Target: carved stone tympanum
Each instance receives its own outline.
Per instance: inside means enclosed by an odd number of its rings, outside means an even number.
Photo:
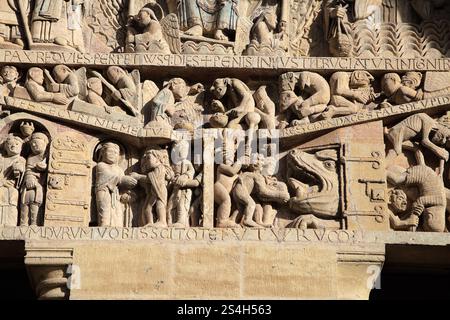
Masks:
[[[368,298],[374,284],[369,281],[370,269],[380,273],[386,256],[388,272],[393,265],[420,269],[425,260],[428,271],[448,269],[444,260],[450,226],[450,3],[440,0],[0,0],[0,228],[1,260],[14,267],[24,261],[36,296],[43,299],[215,298],[226,299]]]

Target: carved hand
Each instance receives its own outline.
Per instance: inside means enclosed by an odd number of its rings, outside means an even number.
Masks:
[[[367,104],[370,98],[369,94],[365,94],[361,92],[355,92],[354,94],[354,98],[359,102],[365,105]]]
[[[122,194],[120,198],[120,202],[124,204],[128,204],[129,203],[131,199],[131,195],[127,193],[123,194]]]
[[[185,186],[189,179],[186,175],[182,175],[176,179],[175,184],[179,187],[185,187]]]
[[[123,176],[121,182],[122,186],[127,189],[132,189],[137,186],[138,181],[134,178],[130,176]]]
[[[213,100],[211,103],[211,107],[214,112],[218,112],[225,113],[226,110],[221,101],[217,100]]]
[[[29,176],[25,179],[25,185],[26,189],[31,190],[31,189],[35,189],[36,187],[36,181],[33,177]]]
[[[440,158],[444,159],[447,162],[449,159],[449,152],[446,150],[442,148],[439,148],[437,151],[438,154]]]
[[[49,86],[49,90],[50,92],[54,92],[55,93],[60,91],[60,87],[58,83],[51,83]]]
[[[47,169],[47,165],[45,161],[45,160],[36,164],[36,169],[40,171],[43,171]]]
[[[236,118],[244,114],[244,111],[240,109],[235,108],[235,109],[230,110],[229,114],[230,114],[231,117]]]
[[[346,17],[347,11],[346,9],[342,7],[339,7],[332,11],[331,16],[337,18],[344,19]]]
[[[55,93],[53,96],[53,97],[52,101],[57,104],[65,105],[69,103],[69,101],[66,96],[60,93]]]
[[[417,204],[417,203],[413,205],[413,209],[411,215],[411,216],[415,216],[418,217],[422,214],[425,208],[423,204]]]
[[[417,227],[419,223],[419,216],[412,214],[405,222],[406,226],[413,227]]]
[[[310,108],[311,106],[311,102],[308,100],[306,100],[301,103],[301,107],[302,109],[305,108]]]
[[[196,92],[194,93],[199,93],[205,91],[203,84],[199,83],[196,84],[191,87],[192,91]]]

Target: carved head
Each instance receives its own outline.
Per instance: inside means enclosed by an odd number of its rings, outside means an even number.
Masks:
[[[296,85],[298,80],[298,76],[296,73],[292,72],[288,72],[286,73],[281,75],[279,79],[280,87],[280,92],[287,91],[294,91]]]
[[[402,77],[401,81],[402,85],[413,89],[417,89],[420,85],[422,81],[422,74],[419,72],[408,72]]]
[[[49,142],[48,136],[43,133],[39,132],[37,133],[33,133],[31,137],[30,144],[31,149],[32,153],[36,155],[39,154],[43,154],[45,151]]]
[[[435,144],[439,146],[443,146],[446,145],[447,141],[450,137],[448,134],[449,130],[443,127],[439,127],[435,132],[431,139],[431,141]]]
[[[355,71],[351,73],[350,80],[350,87],[353,88],[362,88],[370,86],[371,82],[374,81],[374,78],[369,72],[360,70],[359,71]]]
[[[275,10],[271,9],[268,9],[263,13],[264,19],[266,23],[270,30],[272,30],[276,29],[278,22],[278,18],[276,13]]]
[[[396,73],[388,73],[383,76],[381,84],[382,88],[382,90],[387,96],[391,96],[397,92],[401,85],[401,80],[400,76]]]
[[[154,147],[150,147],[145,150],[145,151],[142,157],[141,158],[141,169],[144,174],[145,174],[155,169],[160,166],[168,166],[169,162],[167,152],[166,150],[158,149],[152,148]]]
[[[44,75],[43,70],[37,67],[33,67],[29,69],[27,75],[27,81],[30,80],[34,81],[35,82],[40,85],[43,85],[44,81]]]
[[[124,76],[125,76],[125,71],[119,67],[117,66],[110,66],[107,70],[107,76],[108,78],[114,85],[117,84],[120,79]]]
[[[1,70],[0,75],[3,80],[4,83],[7,83],[15,81],[19,79],[19,73],[16,67],[12,66],[4,66]]]
[[[151,8],[143,7],[136,16],[135,19],[139,24],[140,26],[144,27],[150,24],[152,20],[157,21],[159,21],[158,20],[153,10],[149,9]]]
[[[311,77],[309,72],[300,72],[299,75],[299,82],[298,80],[299,87],[301,90],[305,90],[305,89],[310,87],[311,83]]]
[[[5,151],[7,156],[9,157],[17,155],[21,153],[23,144],[23,140],[19,137],[12,135],[14,134],[9,134],[4,144],[4,149]]]
[[[189,155],[190,147],[190,143],[186,140],[181,140],[176,142],[173,149],[172,150],[172,162],[176,164],[177,164],[182,161],[187,159]]]
[[[71,69],[64,65],[58,65],[54,67],[53,71],[53,75],[56,81],[56,82],[60,83],[64,82],[67,78],[72,72]]]
[[[99,158],[101,162],[104,162],[108,164],[117,164],[119,161],[120,152],[120,148],[117,144],[110,142],[108,142],[103,144],[100,150],[100,156]]]
[[[408,203],[407,200],[407,196],[405,192],[403,190],[399,189],[394,189],[389,192],[389,204],[392,208],[394,213],[401,213],[406,211]]]
[[[95,77],[94,77],[87,79],[87,88],[97,94],[101,96],[103,91],[103,87],[102,83],[100,79]]]
[[[224,97],[227,91],[228,85],[232,84],[231,83],[231,80],[228,78],[219,78],[214,81],[213,85],[210,90],[216,99],[220,99]]]
[[[167,83],[167,87],[173,93],[175,100],[179,101],[187,96],[190,88],[187,86],[185,81],[181,78],[173,78]]]

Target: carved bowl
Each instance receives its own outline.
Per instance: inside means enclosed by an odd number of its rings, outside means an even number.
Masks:
[[[220,113],[216,113],[218,114],[214,114],[210,119],[210,123],[211,127],[216,128],[225,128],[228,123],[228,116],[224,114]]]

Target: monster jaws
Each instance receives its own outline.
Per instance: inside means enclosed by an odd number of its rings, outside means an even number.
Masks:
[[[287,171],[288,184],[295,193],[295,197],[290,199],[289,204],[292,211],[300,215],[290,223],[289,227],[304,229],[311,228],[317,229],[328,228],[339,228],[339,222],[336,221],[339,207],[339,181],[336,169],[338,159],[336,150],[330,149],[322,150],[312,154],[297,149],[289,152],[287,162],[288,166]]]

